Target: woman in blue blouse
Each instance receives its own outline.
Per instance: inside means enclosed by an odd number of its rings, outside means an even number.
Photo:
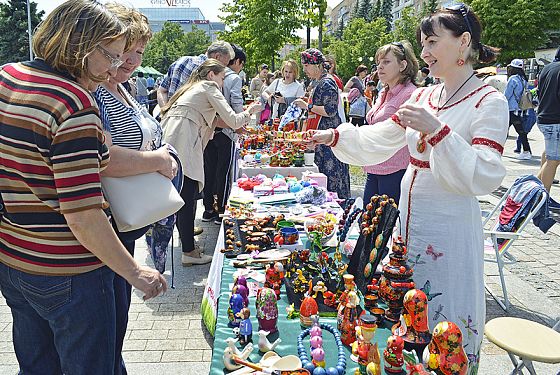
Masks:
[[[523,60],[519,59],[513,59],[507,67],[508,79],[506,88],[504,94],[508,102],[510,117],[509,125],[513,125],[518,134],[519,140],[523,148],[515,151],[520,152],[517,158],[521,160],[530,160],[532,156],[529,142],[527,136],[527,132],[523,125],[524,117],[528,114],[519,109],[519,103],[524,91],[528,84],[528,81],[523,68]]]
[[[325,60],[323,55],[318,49],[309,49],[301,53],[301,60],[304,72],[311,80],[316,80],[317,82],[308,102],[303,99],[298,99],[293,102],[299,107],[308,110],[308,116],[307,129],[317,129],[324,130],[337,127],[342,121],[340,114],[339,89],[334,79],[327,72],[324,67]],[[339,161],[333,154],[330,148],[325,145],[318,145],[315,151],[315,160],[320,172],[328,176],[327,185],[328,190],[337,193],[339,198],[350,198],[350,187],[349,166]]]

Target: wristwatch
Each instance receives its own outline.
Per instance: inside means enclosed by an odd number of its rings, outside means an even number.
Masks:
[[[311,110],[313,106],[313,104],[309,103],[308,106],[308,111],[312,111]]]

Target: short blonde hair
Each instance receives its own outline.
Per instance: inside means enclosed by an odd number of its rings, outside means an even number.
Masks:
[[[96,82],[106,81],[106,77],[100,77],[94,76],[88,72],[88,64],[87,57],[103,42],[110,42],[126,35],[127,28],[115,15],[107,10],[102,4],[88,0],[68,0],[52,11],[38,26],[33,38],[33,51],[36,56],[43,59],[48,65],[62,72],[67,72],[75,78],[85,77]]]
[[[291,68],[291,69],[294,73],[294,80],[297,80],[299,77],[299,67],[296,61],[292,59],[288,59],[288,60],[283,61],[281,68],[282,75],[284,73],[284,69],[287,67]]]
[[[137,10],[131,7],[130,8],[118,3],[106,3],[105,6],[111,13],[115,14],[120,21],[125,24],[128,29],[128,35],[125,47],[125,51],[129,51],[131,47],[140,41],[146,43],[152,38],[152,32],[147,17]]]
[[[406,61],[408,66],[401,72],[401,79],[399,79],[399,83],[405,83],[409,81],[415,84],[419,65],[414,52],[411,43],[403,39],[403,41],[390,43],[383,46],[378,49],[375,56],[376,62],[379,62],[380,59],[384,57],[390,52],[396,57],[399,62]]]

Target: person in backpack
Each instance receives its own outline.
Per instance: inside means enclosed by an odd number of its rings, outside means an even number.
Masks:
[[[519,59],[513,59],[507,67],[508,80],[504,94],[508,101],[509,111],[509,124],[514,126],[522,145],[522,149],[517,149],[513,151],[519,154],[516,159],[523,160],[530,160],[532,156],[530,145],[527,137],[527,133],[523,126],[523,117],[526,111],[522,111],[519,105],[521,98],[528,83],[528,81],[523,68],[524,66],[523,60]]]
[[[207,222],[214,221],[215,224],[221,224],[220,214],[223,214],[225,209],[231,187],[231,172],[234,168],[235,158],[235,145],[236,135],[233,129],[223,127],[215,129],[213,138],[208,143],[204,151],[204,172],[205,180],[203,194],[203,202],[205,209],[202,216],[202,221]],[[234,57],[225,69],[225,76],[222,91],[227,102],[236,114],[243,112],[242,81],[238,74],[243,68],[246,61],[246,55],[242,48],[232,43],[231,45],[234,51]],[[214,205],[216,196],[216,208]]]

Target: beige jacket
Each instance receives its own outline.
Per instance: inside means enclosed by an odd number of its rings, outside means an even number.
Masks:
[[[246,111],[236,114],[230,107],[216,83],[212,81],[201,81],[184,93],[172,106],[164,116],[161,124],[164,132],[163,140],[173,146],[177,151],[181,162],[184,175],[198,182],[200,192],[204,185],[204,172],[203,155],[204,149],[209,141],[213,137],[216,126],[214,121],[217,114],[231,129],[237,129],[248,123],[251,115]]]

